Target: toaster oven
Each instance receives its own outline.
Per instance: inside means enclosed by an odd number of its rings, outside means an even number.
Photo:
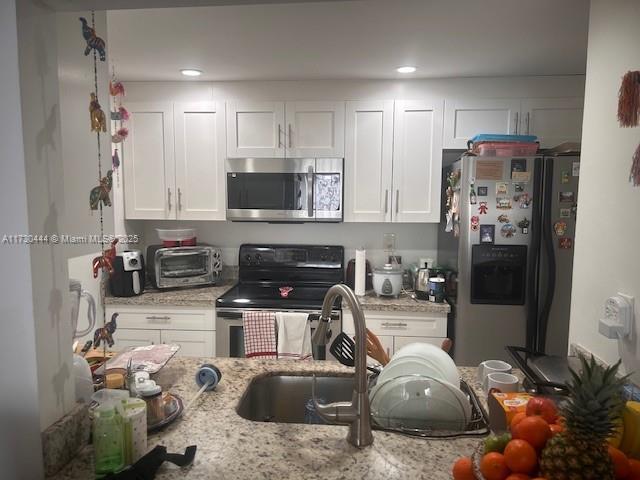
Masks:
[[[152,286],[159,289],[187,286],[212,285],[216,283],[222,273],[221,250],[215,247],[206,245],[174,247],[164,247],[160,245],[152,245],[147,248],[147,269],[149,280]]]

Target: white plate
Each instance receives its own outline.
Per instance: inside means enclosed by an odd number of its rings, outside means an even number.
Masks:
[[[454,385],[460,385],[460,378],[458,370],[452,358],[440,348],[434,345],[426,343],[413,343],[405,346],[395,353],[391,361],[407,356],[418,356],[424,359],[435,363],[444,374],[447,381]]]
[[[420,375],[428,377],[433,377],[438,379],[447,380],[446,374],[437,363],[429,359],[417,356],[406,356],[401,358],[395,358],[385,366],[379,376],[378,382],[384,382],[400,376],[409,375]]]

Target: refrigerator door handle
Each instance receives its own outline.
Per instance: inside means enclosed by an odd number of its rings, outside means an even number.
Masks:
[[[536,158],[534,165],[534,176],[532,196],[534,200],[533,202],[531,226],[531,241],[529,253],[529,258],[527,274],[527,303],[526,326],[526,348],[530,350],[536,350],[538,342],[538,316],[539,296],[541,253],[541,245],[543,222],[543,207],[542,203],[544,168],[543,158]]]

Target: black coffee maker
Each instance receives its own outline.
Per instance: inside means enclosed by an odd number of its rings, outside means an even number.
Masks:
[[[115,297],[129,297],[141,294],[144,290],[145,276],[145,268],[143,255],[140,250],[123,251],[116,256],[113,262],[114,271],[109,278],[109,282],[111,294]]]

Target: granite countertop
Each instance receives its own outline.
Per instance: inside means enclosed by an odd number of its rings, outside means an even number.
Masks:
[[[424,312],[440,314],[448,314],[451,310],[449,303],[436,303],[425,300],[415,299],[404,293],[400,294],[398,298],[388,297],[379,297],[373,291],[369,291],[364,297],[358,297],[363,310],[368,311],[392,311],[415,312]],[[343,308],[348,309],[348,305],[343,303]]]
[[[169,306],[215,306],[216,299],[230,289],[235,283],[235,281],[224,281],[213,286],[196,287],[159,290],[147,287],[141,295],[130,297],[114,297],[109,295],[105,297],[105,305],[148,306],[162,305]]]
[[[235,409],[249,381],[255,376],[279,372],[309,374],[315,372],[346,374],[354,371],[335,362],[307,362],[246,359],[202,359],[174,358],[159,375],[159,383],[188,402],[199,389],[193,379],[198,367],[204,362],[215,363],[224,374],[221,382],[215,391],[203,394],[185,415],[161,432],[148,436],[149,449],[158,444],[165,445],[169,451],[182,453],[187,446],[196,444],[198,448],[193,465],[182,469],[167,464],[163,465],[156,476],[157,480],[188,479],[345,479],[349,478],[451,480],[451,466],[458,457],[471,454],[481,439],[473,438],[427,440],[374,430],[374,444],[360,450],[346,443],[347,426],[262,423],[245,420],[236,413]],[[64,480],[93,478],[93,461],[92,448],[88,446],[53,479]],[[475,379],[475,368],[460,368],[461,375],[477,392],[479,388]]]

